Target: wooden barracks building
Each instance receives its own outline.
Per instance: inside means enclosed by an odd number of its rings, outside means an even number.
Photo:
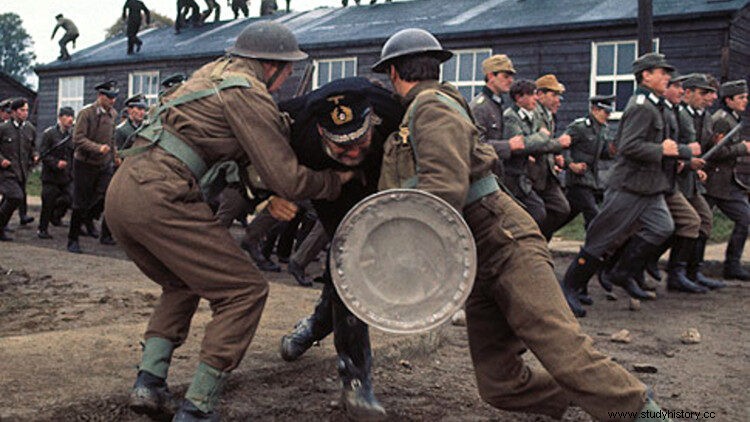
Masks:
[[[544,73],[554,73],[567,89],[559,117],[560,127],[587,113],[587,97],[596,94],[617,94],[617,110],[622,110],[635,85],[631,64],[637,53],[637,0],[415,0],[346,8],[321,8],[303,12],[281,13],[268,17],[213,22],[175,34],[173,28],[149,29],[139,34],[144,43],[140,53],[126,56],[126,37],[114,38],[75,53],[70,61],[58,61],[38,66],[38,126],[42,128],[54,123],[57,108],[66,105],[78,109],[95,99],[94,85],[113,78],[121,85],[118,110],[126,96],[142,91],[152,103],[156,101],[160,80],[176,72],[189,74],[203,64],[222,55],[246,25],[254,19],[273,19],[291,28],[314,66],[313,88],[343,76],[371,76],[370,68],[378,59],[382,44],[391,35],[402,28],[417,27],[431,31],[456,56],[442,66],[442,79],[456,84],[467,99],[484,86],[480,63],[491,54],[504,53],[510,56],[518,73],[517,78],[535,79]],[[750,77],[750,0],[653,0],[654,46],[684,73],[696,71],[712,73],[722,81]],[[279,97],[284,98],[292,95],[307,63],[299,63]]]

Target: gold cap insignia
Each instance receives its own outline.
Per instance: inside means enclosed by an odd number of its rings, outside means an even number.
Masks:
[[[339,103],[340,100],[344,99],[343,95],[328,97],[327,101],[333,102],[335,106],[331,113],[332,120],[335,125],[340,126],[348,123],[353,120],[353,112],[351,108],[340,104]]]

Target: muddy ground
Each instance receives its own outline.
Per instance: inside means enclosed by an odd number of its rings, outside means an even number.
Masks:
[[[65,229],[52,227],[53,241],[37,240],[33,228],[18,228],[13,234],[17,242],[0,245],[0,361],[10,376],[0,375],[0,420],[89,421],[145,421],[126,408],[127,393],[138,354],[136,333],[140,333],[159,292],[132,267],[118,247],[103,246],[85,237],[81,246],[91,254],[82,259],[64,252]],[[636,373],[640,379],[654,388],[664,408],[715,413],[717,421],[750,421],[750,374],[747,327],[750,284],[732,281],[727,289],[705,295],[668,294],[661,288],[658,301],[643,303],[640,311],[631,311],[622,293],[617,301],[608,301],[596,285],[591,290],[596,303],[582,322],[585,331],[594,338],[598,347],[632,371],[635,364],[651,364],[657,373]],[[317,292],[297,287],[290,276],[269,273],[273,288],[259,332],[242,366],[231,377],[221,407],[226,420],[345,420],[338,404],[339,385],[330,338],[292,364],[281,362],[276,353],[279,336],[310,308]],[[546,418],[502,412],[485,405],[477,394],[464,327],[444,326],[427,341],[410,341],[374,332],[376,393],[393,420],[534,421]],[[171,378],[174,390],[181,395],[187,386],[202,327],[210,315],[203,306],[188,344],[177,352]],[[696,328],[702,335],[701,343],[688,345],[680,342],[680,335],[689,328]],[[609,335],[622,329],[631,331],[631,344],[611,343]],[[564,420],[587,421],[591,418],[573,407]],[[60,359],[61,365],[42,361],[58,359],[57,348],[69,347],[70,356]],[[88,380],[84,356],[99,356]],[[570,261],[569,255],[555,258],[559,274]],[[69,382],[75,394],[62,394]],[[84,341],[97,334],[107,338]],[[312,264],[313,271],[320,271],[321,263]],[[100,367],[112,365],[110,373]]]

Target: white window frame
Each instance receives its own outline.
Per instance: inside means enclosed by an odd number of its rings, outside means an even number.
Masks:
[[[60,77],[58,80],[58,109],[64,106],[72,107],[76,114],[83,108],[84,104],[85,76],[73,76],[71,77]],[[80,95],[70,96],[66,96],[63,87],[66,85],[74,82],[80,86]]]
[[[160,83],[160,76],[159,71],[135,71],[129,73],[128,82],[128,98],[140,92],[144,95],[147,100],[149,105],[155,105],[158,101],[158,95]],[[137,91],[134,88],[134,81],[137,77],[141,79],[141,87],[142,85],[142,81],[144,77],[152,78],[156,81],[154,87],[155,88],[153,92],[144,92],[143,90]]]
[[[461,73],[461,64],[458,58],[460,54],[465,54],[469,53],[473,54],[472,67],[472,81],[452,80],[445,80],[443,72],[443,66],[445,63],[441,64],[440,71],[440,80],[449,82],[458,88],[465,87],[472,87],[472,97],[477,95],[479,91],[485,85],[484,76],[476,81],[477,69],[482,63],[477,61],[477,54],[487,54],[490,58],[493,54],[492,48],[478,48],[476,49],[467,49],[451,50],[456,61],[456,78],[458,78]],[[469,97],[467,101],[472,100]]]
[[[615,74],[611,75],[603,75],[601,76],[597,74],[598,60],[598,47],[605,45],[634,44],[636,58],[639,50],[638,39],[633,40],[625,40],[603,41],[599,42],[595,41],[591,41],[591,56],[590,79],[590,96],[597,95],[596,86],[598,82],[615,82],[615,84],[620,81],[627,82],[631,82],[635,83],[635,76],[631,73],[620,75]],[[610,120],[620,120],[623,110],[615,110],[609,117]],[[615,53],[613,59],[613,71],[616,71],[618,65],[617,60],[617,54]],[[658,52],[660,44],[658,37],[653,39],[655,46],[655,52]],[[613,94],[616,94],[616,87],[613,87]]]
[[[338,62],[342,63],[342,72],[345,72],[345,64],[348,62],[353,62],[354,74],[350,76],[357,76],[357,69],[358,61],[356,56],[349,57],[344,57],[328,59],[319,59],[313,60],[314,67],[312,83],[312,89],[316,89],[322,86],[318,83],[319,77],[319,65],[322,63],[326,63],[329,65],[328,70],[328,74],[326,78],[327,82],[326,83],[348,76],[344,74],[344,75],[334,78],[331,74],[332,64]]]

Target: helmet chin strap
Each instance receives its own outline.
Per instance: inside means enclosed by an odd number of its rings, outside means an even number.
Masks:
[[[276,70],[271,76],[266,83],[267,89],[270,89],[276,81],[281,75],[288,64],[285,62],[278,62],[281,63],[285,63],[281,66],[277,66]]]

